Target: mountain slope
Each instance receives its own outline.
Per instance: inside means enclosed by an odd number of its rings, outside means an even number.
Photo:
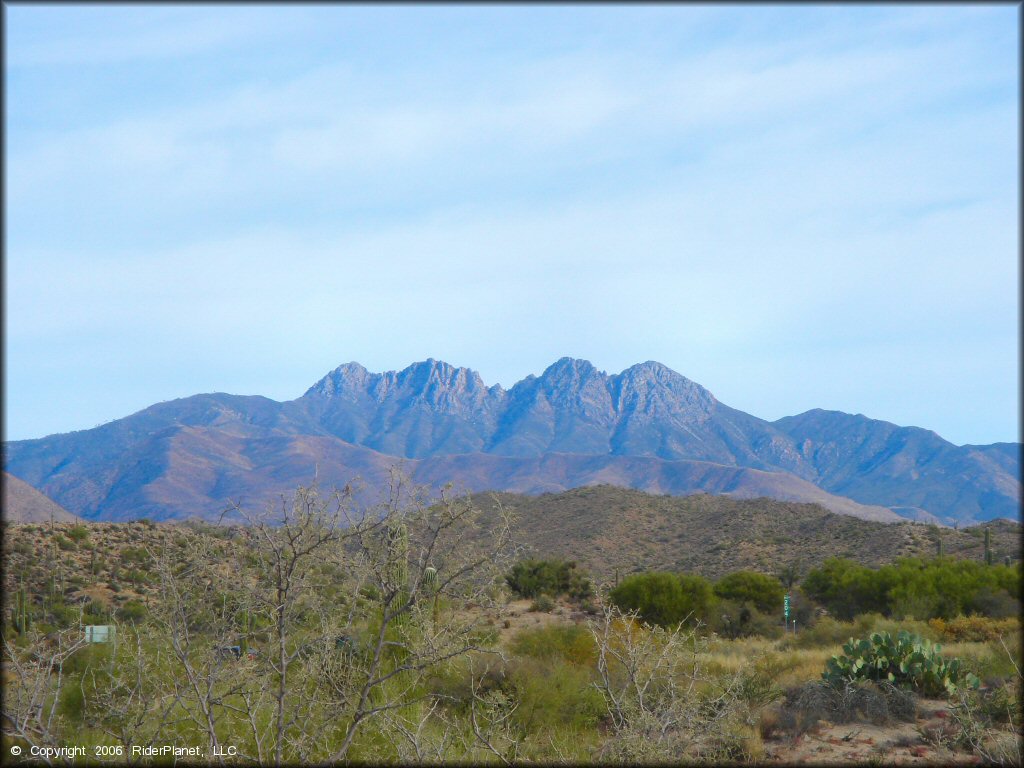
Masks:
[[[266,498],[300,482],[308,483],[318,467],[321,480],[343,484],[361,474],[370,486],[393,462],[405,460],[416,477],[435,482],[455,480],[468,488],[540,492],[605,482],[672,494],[703,492],[817,502],[838,512],[890,520],[889,507],[909,517],[953,523],[1016,516],[1020,500],[1019,444],[956,447],[931,432],[834,412],[812,411],[771,423],[725,405],[698,384],[656,362],[642,363],[610,376],[586,361],[564,358],[510,388],[487,386],[476,372],[431,359],[396,372],[372,373],[354,362],[337,367],[297,399],[282,403],[256,396],[205,394],[159,404],[96,429],[4,444],[4,468],[89,519],[172,518],[191,514],[216,515],[231,501]]]
[[[617,569],[621,577],[638,570],[679,570],[701,573],[714,579],[740,568],[773,573],[790,564],[803,573],[830,557],[848,557],[868,565],[882,565],[900,556],[933,557],[937,549],[936,537],[941,535],[945,555],[982,561],[984,550],[983,531],[978,527],[960,530],[938,529],[909,522],[885,524],[833,514],[817,506],[769,499],[749,500],[700,495],[681,497],[653,495],[625,488],[598,486],[534,496],[505,493],[476,495],[473,500],[483,511],[492,511],[496,501],[515,516],[517,540],[536,556],[574,559],[600,580],[613,581]],[[1022,527],[1018,522],[994,521],[984,526],[991,530],[991,546],[996,561],[1020,559]]]
[[[913,427],[899,427],[890,423],[835,411],[813,410],[799,415],[778,420],[774,424],[793,439],[803,457],[814,467],[816,484],[829,491],[869,504],[883,503],[887,506],[903,506],[928,511],[946,522],[1018,517],[1020,509],[1020,446],[1007,444],[988,446],[953,446],[933,432]]]
[[[57,504],[34,488],[16,477],[4,471],[3,479],[2,519],[7,522],[28,523],[52,521],[61,522],[75,522],[81,519]]]
[[[578,486],[609,483],[660,493],[714,493],[740,498],[771,497],[819,504],[834,511],[868,519],[894,521],[901,518],[883,507],[861,505],[828,493],[792,475],[693,461],[668,461],[652,457],[591,456],[575,454],[548,454],[538,457],[513,457],[482,454],[465,454],[417,459],[400,459],[330,437],[273,433],[243,437],[215,427],[180,426],[161,429],[125,452],[112,470],[85,486],[67,486],[91,465],[77,457],[64,457],[51,479],[43,479],[43,487],[76,501],[81,516],[91,519],[118,521],[147,517],[157,520],[185,519],[193,515],[214,520],[235,503],[257,509],[315,478],[325,488],[345,486],[358,476],[363,488],[361,502],[377,501],[376,491],[386,487],[389,470],[397,463],[417,482],[437,487],[451,481],[459,491],[506,490],[527,493],[559,491]]]

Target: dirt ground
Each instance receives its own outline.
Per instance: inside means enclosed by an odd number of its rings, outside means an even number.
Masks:
[[[915,723],[896,723],[882,726],[865,723],[834,724],[821,721],[807,733],[796,738],[784,737],[765,741],[765,759],[784,763],[843,764],[855,763],[893,765],[915,764],[972,765],[980,762],[980,757],[953,752],[937,746],[929,738],[951,728],[949,720],[949,707],[946,701],[921,699],[918,703],[918,717]]]
[[[764,761],[786,764],[943,765],[975,765],[981,762],[981,757],[952,751],[937,745],[940,734],[952,735],[955,731],[950,719],[949,702],[936,699],[918,699],[918,717],[915,722],[896,722],[886,725],[877,725],[867,722],[835,724],[823,720],[801,736],[782,735],[764,739]],[[585,620],[585,616],[576,612],[561,600],[552,612],[530,611],[531,600],[511,601],[487,617],[499,634],[499,643],[506,648],[513,635],[524,629]]]

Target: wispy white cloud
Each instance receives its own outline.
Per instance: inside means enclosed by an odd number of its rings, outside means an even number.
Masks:
[[[696,46],[692,33],[659,26],[655,44],[643,48],[615,37],[565,38],[538,54],[425,59],[421,67],[382,60],[378,70],[330,48],[308,66],[228,80],[215,90],[124,104],[78,128],[19,121],[8,139],[8,328],[23,403],[41,350],[106,349],[118,338],[138,365],[212,389],[217,374],[250,392],[293,397],[325,368],[351,358],[384,369],[431,355],[474,366],[505,385],[565,354],[589,356],[608,369],[655,357],[715,389],[779,415],[817,405],[841,372],[891,339],[913,370],[934,370],[935,339],[956,339],[946,350],[977,366],[970,348],[1015,321],[1017,118],[1015,56],[992,44],[991,15],[964,15],[962,24],[877,9],[857,27],[844,14],[796,15],[806,26],[780,35],[724,9],[700,17],[701,30],[735,18],[734,32]],[[226,50],[280,32],[267,27],[277,16],[185,15],[168,15],[166,29],[145,29],[103,65]],[[996,391],[987,429],[1015,429],[1015,382],[987,383],[1013,369],[993,351],[988,367],[960,374]],[[65,66],[54,48],[72,32],[23,44],[15,59],[23,69]],[[274,391],[236,373],[276,367],[283,348],[294,376],[280,375]],[[173,37],[209,20],[213,25],[192,49],[173,47]],[[732,385],[738,359],[748,359],[760,375]],[[949,408],[947,391],[928,394],[937,422]],[[847,382],[852,397],[861,390],[868,413],[878,393]],[[762,353],[768,348],[789,364],[788,373]],[[307,34],[303,15],[284,37]],[[31,110],[23,90],[9,109]],[[824,345],[849,353],[822,355]]]

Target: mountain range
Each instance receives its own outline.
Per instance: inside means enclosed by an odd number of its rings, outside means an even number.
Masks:
[[[539,493],[597,484],[610,484],[675,495],[709,493],[817,503],[835,512],[883,521],[910,519],[962,525],[1003,517],[1018,519],[1020,500],[1020,443],[955,446],[930,431],[833,411],[814,410],[770,422],[724,405],[703,387],[659,363],[647,361],[610,376],[584,360],[565,358],[509,388],[487,386],[476,372],[431,359],[397,371],[374,374],[355,362],[337,367],[295,400],[280,402],[258,396],[202,394],[162,403],[93,429],[4,444],[4,468],[77,515],[95,520],[211,518],[230,504],[259,505],[316,477],[322,485],[344,485],[358,475],[370,493],[397,461],[420,483],[452,482],[460,489]]]

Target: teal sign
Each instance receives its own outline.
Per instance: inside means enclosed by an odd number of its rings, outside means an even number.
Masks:
[[[113,641],[116,631],[116,627],[109,625],[91,625],[84,627],[85,633],[85,640],[89,643],[104,643]]]
[[[790,610],[790,598],[788,592],[784,597],[784,616],[787,621],[789,616]]]

